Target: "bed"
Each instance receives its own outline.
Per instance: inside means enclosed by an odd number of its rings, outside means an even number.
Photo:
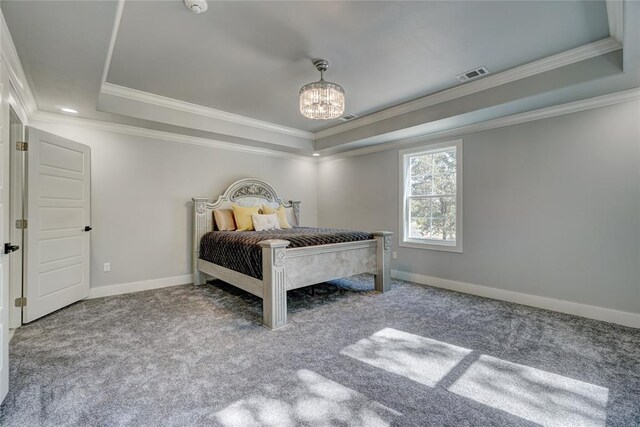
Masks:
[[[375,274],[374,285],[376,291],[385,292],[390,288],[390,257],[392,233],[387,231],[367,232],[300,227],[300,201],[284,201],[267,182],[253,178],[246,178],[235,182],[211,204],[208,198],[193,197],[193,272],[195,285],[200,285],[211,279],[219,279],[257,296],[263,300],[263,325],[272,330],[285,326],[287,322],[287,291],[361,273]],[[266,205],[276,208],[281,205],[285,207],[287,218],[293,229],[254,232],[248,231],[214,231],[213,209],[230,209],[233,204],[244,206],[255,206]]]

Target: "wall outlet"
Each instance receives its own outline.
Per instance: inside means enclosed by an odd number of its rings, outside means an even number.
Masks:
[[[397,259],[397,252],[395,251],[392,252],[392,257],[393,259]]]
[[[109,263],[104,263],[104,272],[110,272],[111,270],[111,264]]]

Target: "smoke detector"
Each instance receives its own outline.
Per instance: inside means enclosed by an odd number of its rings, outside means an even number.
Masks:
[[[206,0],[184,0],[186,7],[190,9],[193,13],[197,14],[205,12],[208,8],[208,6]]]

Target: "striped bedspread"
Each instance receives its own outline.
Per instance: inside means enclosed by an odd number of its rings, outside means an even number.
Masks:
[[[357,231],[334,229],[299,227],[290,229],[263,231],[216,231],[205,234],[202,238],[200,244],[200,258],[213,263],[258,279],[262,279],[262,252],[258,242],[271,239],[278,239],[290,241],[288,248],[303,247],[374,239],[370,233]]]

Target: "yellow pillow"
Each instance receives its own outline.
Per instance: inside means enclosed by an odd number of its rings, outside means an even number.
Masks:
[[[276,214],[278,218],[280,225],[282,229],[288,228],[292,228],[287,219],[285,209],[282,205],[277,209],[272,208],[266,205],[262,205],[262,210],[264,214]]]
[[[260,206],[244,207],[236,205],[232,205],[236,226],[236,231],[250,231],[254,230],[252,219],[252,215],[259,215]]]

